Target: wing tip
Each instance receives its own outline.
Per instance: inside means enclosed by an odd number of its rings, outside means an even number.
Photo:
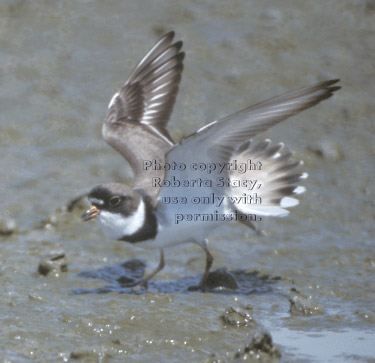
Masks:
[[[181,40],[178,41],[172,44],[172,47],[176,48],[177,52],[178,51],[182,48],[183,44],[183,41]]]
[[[320,86],[324,89],[328,91],[328,93],[327,98],[332,96],[334,92],[335,92],[341,89],[342,87],[338,85],[334,86],[332,86],[336,84],[341,81],[340,80],[340,79],[334,79],[330,80],[320,83]]]
[[[159,41],[163,39],[167,40],[167,38],[170,42],[174,39],[175,35],[175,31],[173,30],[171,30],[169,31],[162,36]]]
[[[341,80],[339,78],[333,79],[326,81],[326,82],[330,84],[328,85],[332,85],[337,83]]]

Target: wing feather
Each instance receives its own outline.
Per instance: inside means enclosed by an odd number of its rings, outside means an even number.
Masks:
[[[261,205],[243,203],[228,205],[229,209],[244,213],[255,213],[259,215],[280,216],[288,214],[288,208],[298,204],[298,200],[292,197],[303,192],[304,188],[295,184],[300,180],[306,178],[307,174],[295,170],[302,165],[301,161],[292,162],[292,155],[288,150],[284,150],[284,144],[270,145],[270,139],[253,145],[250,139],[278,123],[332,96],[340,87],[333,86],[339,80],[331,80],[297,90],[271,99],[245,109],[239,112],[208,124],[173,147],[167,155],[167,163],[186,163],[186,170],[169,170],[165,179],[189,180],[198,179],[209,180],[213,187],[207,188],[200,188],[200,195],[207,196],[214,190],[218,196],[234,197],[240,198],[253,192],[244,188],[235,188],[223,186],[217,184],[218,177],[234,180],[254,179],[260,181],[262,185],[261,189],[254,189],[262,199]],[[250,159],[262,162],[263,168],[243,173],[229,171],[224,168],[219,172],[220,167],[211,172],[207,171],[209,166],[235,162],[244,163]],[[160,198],[178,193],[170,188],[162,188]],[[194,171],[189,167],[193,163],[203,165],[202,169],[194,167]],[[186,206],[186,210],[193,210],[194,205]]]
[[[143,169],[143,160],[155,160],[159,163],[164,163],[166,153],[172,148],[174,144],[166,128],[168,122],[174,106],[180,83],[183,66],[184,53],[180,51],[182,46],[182,41],[173,43],[174,32],[169,32],[158,41],[148,53],[144,56],[131,73],[124,85],[111,99],[107,116],[103,125],[102,133],[105,140],[128,160],[134,172],[134,187],[147,189],[148,194],[155,199],[158,193],[158,189],[151,186],[151,178],[157,176],[164,177],[164,171],[157,171],[151,174]]]
[[[285,94],[268,100],[247,108],[234,114],[213,122],[203,127],[196,132],[184,139],[169,152],[167,156],[168,162],[178,159],[187,159],[193,150],[196,158],[200,155],[201,162],[226,162],[222,156],[232,152],[241,144],[247,141],[258,134],[296,114],[319,103],[324,100],[332,96],[334,92],[341,88],[333,85],[339,81],[336,79],[323,82],[294,91]],[[268,144],[260,144],[256,147],[265,148]]]

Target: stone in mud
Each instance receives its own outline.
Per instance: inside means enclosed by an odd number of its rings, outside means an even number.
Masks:
[[[295,294],[290,297],[289,296],[290,307],[290,311],[291,315],[296,316],[301,316],[320,315],[324,313],[324,309],[322,305],[314,302],[309,298],[302,295],[297,292]]]
[[[248,361],[270,362],[277,362],[280,360],[281,356],[280,352],[277,348],[273,343],[270,333],[263,328],[259,328],[252,331],[250,337],[246,343],[244,348],[239,350],[234,356],[235,362],[250,360]]]
[[[67,203],[66,208],[67,212],[71,213],[72,212],[77,210],[80,212],[83,210],[88,209],[86,208],[90,205],[89,204],[86,198],[88,196],[85,194],[78,196]]]
[[[236,280],[234,276],[224,268],[220,268],[210,273],[207,280],[207,285],[206,285],[208,289],[219,289],[221,288],[235,290],[239,287]]]
[[[51,273],[52,273],[56,276],[57,276],[62,272],[66,272],[67,270],[67,262],[64,251],[55,251],[57,252],[52,252],[44,257],[42,259],[39,265],[38,269],[38,273],[45,276]]]
[[[134,278],[132,278],[125,276],[120,276],[117,280],[117,281],[122,287],[126,287],[127,285],[132,284],[136,281]]]
[[[125,270],[121,276],[117,279],[117,281],[122,287],[126,287],[127,285],[132,284],[137,280],[141,279],[143,276],[145,271],[146,265],[143,261],[135,258],[133,259],[128,260],[121,264],[121,267],[125,269]]]
[[[10,218],[0,218],[0,236],[8,236],[12,234],[16,231],[17,227],[15,220]]]
[[[101,354],[93,350],[89,351],[85,350],[78,350],[71,352],[70,357],[71,360],[78,360],[84,362],[91,363],[101,362],[106,361],[113,358],[110,354],[107,353]]]
[[[28,294],[28,297],[30,301],[34,301],[41,302],[43,301],[43,298],[39,295],[37,293],[33,292],[33,293]]]
[[[317,143],[313,145],[308,146],[308,149],[313,152],[320,157],[326,159],[333,161],[337,161],[341,159],[343,155],[340,147],[338,144],[331,140],[322,140]]]
[[[368,310],[358,310],[354,312],[356,313],[355,314],[365,322],[371,323],[375,323],[375,309],[374,311]]]
[[[231,307],[226,310],[221,316],[222,321],[227,325],[232,326],[238,327],[251,326],[255,326],[258,324],[253,317],[252,312],[252,308],[249,304],[245,306]]]
[[[68,202],[67,204],[62,206],[58,208],[46,218],[40,221],[35,227],[37,229],[50,229],[54,227],[57,227],[62,224],[66,225],[72,223],[77,223],[77,221],[81,221],[82,212],[88,208],[89,204],[86,195],[81,195]]]
[[[126,269],[132,272],[139,272],[139,271],[143,272],[146,266],[146,265],[143,261],[139,259],[134,258],[129,260],[128,260],[123,263],[122,264],[121,266]]]
[[[225,358],[221,358],[218,354],[219,353],[211,353],[209,357],[203,362],[208,363],[225,363],[226,361],[226,359]]]

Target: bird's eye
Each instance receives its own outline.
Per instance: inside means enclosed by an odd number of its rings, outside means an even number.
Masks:
[[[121,197],[117,196],[114,196],[109,199],[109,204],[111,207],[115,207],[119,205],[121,201]]]

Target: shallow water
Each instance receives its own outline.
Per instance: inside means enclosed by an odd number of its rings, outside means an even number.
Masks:
[[[268,330],[283,361],[369,361],[375,358],[375,298],[374,199],[375,195],[374,50],[374,6],[372,1],[295,2],[291,1],[154,1],[142,2],[82,0],[71,2],[4,0],[0,5],[0,201],[0,230],[14,233],[1,236],[0,356],[4,362],[97,361],[233,361],[236,353],[242,353],[251,334],[261,326]],[[124,261],[144,260],[147,272],[157,265],[159,253],[104,239],[94,223],[81,223],[82,202],[70,212],[65,208],[70,201],[101,182],[130,180],[132,171],[101,138],[100,131],[109,100],[139,59],[162,34],[174,28],[187,53],[182,84],[169,129],[177,140],[206,123],[278,94],[316,82],[339,77],[343,88],[333,98],[274,128],[262,136],[286,143],[305,163],[307,192],[288,218],[266,220],[257,226],[263,233],[255,233],[239,225],[226,225],[210,237],[210,248],[215,259],[213,269],[224,268],[238,281],[238,289],[211,289],[206,293],[188,291],[188,287],[198,282],[204,266],[204,257],[198,246],[188,245],[166,250],[166,267],[150,284],[149,293],[133,293],[121,284],[121,279],[135,277],[121,267]],[[255,324],[227,324],[221,316],[231,307],[242,309],[250,304]],[[50,264],[57,267],[46,276],[37,273],[41,260],[48,264],[49,253],[58,257]],[[142,274],[142,263],[131,273]],[[68,271],[59,270],[66,263]],[[291,301],[298,305],[294,311]]]

